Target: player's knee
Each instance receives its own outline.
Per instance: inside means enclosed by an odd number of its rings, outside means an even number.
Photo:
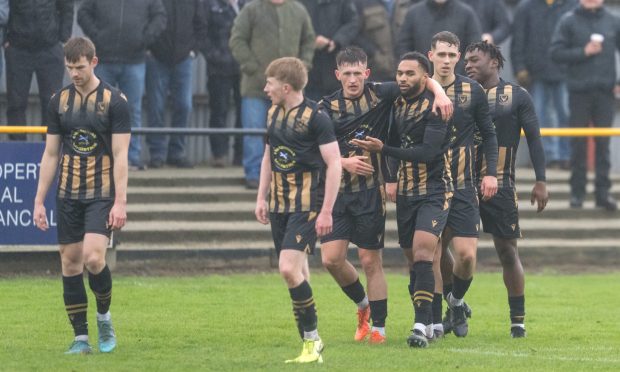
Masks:
[[[382,269],[382,263],[381,256],[376,254],[365,254],[360,256],[360,263],[364,271],[367,276],[371,276],[381,271]]]
[[[519,260],[517,251],[516,244],[510,244],[510,242],[503,241],[501,242],[496,242],[496,248],[498,255],[500,261],[503,267],[512,267],[517,264],[518,260]]]
[[[331,270],[338,269],[344,265],[345,260],[343,257],[337,256],[326,255],[328,254],[322,256],[322,263],[324,267],[328,270]]]
[[[104,268],[105,264],[105,257],[102,255],[93,253],[91,254],[85,255],[84,260],[84,264],[89,272],[93,273],[97,273],[99,272]]]
[[[83,265],[82,258],[80,257],[74,257],[67,255],[63,255],[61,256],[61,260],[63,271],[63,272],[68,273],[77,273],[82,272]]]

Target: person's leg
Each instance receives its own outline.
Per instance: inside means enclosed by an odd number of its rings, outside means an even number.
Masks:
[[[608,194],[611,187],[611,181],[609,176],[610,168],[610,153],[609,149],[610,137],[595,137],[596,148],[595,153],[596,157],[595,162],[595,180],[596,202],[597,206],[602,207],[611,211],[618,209],[615,200]],[[612,126],[614,116],[615,98],[612,91],[608,92],[598,91],[594,94],[595,98],[593,105],[592,118],[594,127],[608,128]]]
[[[371,342],[376,343],[382,343],[385,339],[385,324],[388,313],[387,304],[387,284],[383,270],[382,257],[383,249],[369,249],[359,248],[358,253],[361,265],[367,279],[367,288],[371,319],[372,317]],[[379,332],[380,337],[372,335],[375,331]]]
[[[209,105],[210,111],[209,128],[226,128],[227,117],[231,95],[233,88],[233,82],[229,76],[210,75],[207,83],[207,87],[209,92]],[[214,164],[220,165],[219,162],[226,158],[229,148],[229,137],[221,135],[213,135],[208,139],[210,140],[211,152],[214,159]]]
[[[243,162],[247,186],[251,188],[256,188],[259,177],[260,165],[264,149],[264,144],[262,136],[244,136],[244,158]],[[244,129],[264,129],[266,126],[267,114],[269,106],[269,102],[262,98],[242,97],[242,121]]]
[[[36,77],[38,85],[41,108],[41,117],[46,118],[48,110],[48,105],[52,95],[62,88],[65,68],[64,63],[64,51],[60,43],[53,47],[40,51],[37,58]]]
[[[553,106],[556,116],[557,128],[567,128],[569,125],[568,102],[568,90],[565,82],[552,83],[552,92]],[[557,137],[558,151],[558,156],[562,166],[568,165],[570,158],[570,143],[568,137]]]
[[[187,128],[189,124],[189,120],[192,108],[192,74],[193,58],[189,57],[173,66],[170,84],[170,88],[172,100],[172,126],[178,128]],[[168,147],[168,156],[167,161],[171,164],[176,166],[186,168],[194,166],[188,159],[186,152],[186,137],[183,135],[171,135]]]
[[[169,68],[152,56],[148,56],[146,61],[145,84],[147,103],[147,113],[148,125],[153,128],[161,128],[165,126],[164,121],[166,104],[168,93],[171,72]],[[158,168],[162,167],[165,161],[167,154],[166,136],[161,134],[151,134],[146,137],[146,141],[149,148],[150,160],[149,166],[153,168]]]
[[[551,93],[548,83],[540,80],[537,80],[532,83],[531,92],[534,108],[540,124],[540,128],[551,128],[556,127],[556,122],[554,117],[552,120],[552,115],[549,115],[549,104]],[[543,137],[542,140],[547,164],[558,161],[557,137]]]
[[[571,193],[571,197],[570,206],[574,208],[581,208],[585,197],[586,185],[586,138],[582,137],[572,137],[571,156],[571,163],[572,171],[570,179]],[[586,127],[590,124],[592,108],[589,95],[575,92],[570,92],[569,96],[570,100],[570,127]]]
[[[10,46],[5,50],[6,66],[7,104],[7,117],[8,125],[17,126],[23,126],[27,125],[26,116],[26,112],[32,76],[35,70],[34,61],[30,53],[14,46]],[[26,134],[9,134],[9,140],[26,140]]]
[[[525,337],[525,329],[524,322],[525,318],[524,271],[518,254],[517,245],[517,239],[507,239],[499,237],[493,237],[494,243],[503,271],[503,280],[508,293],[508,301],[510,310],[511,330],[511,336],[515,338]]]
[[[243,128],[241,118],[241,106],[240,83],[240,76],[238,75],[232,78],[233,84],[233,100],[235,115],[235,128],[239,129]],[[233,165],[242,165],[243,153],[243,136],[235,136],[234,141],[233,154],[234,152]]]
[[[145,63],[138,63],[136,64],[122,64],[118,82],[120,90],[125,94],[130,108],[132,128],[140,128],[142,125],[142,100],[144,92],[146,65]],[[135,168],[139,169],[143,169],[143,165],[141,157],[141,146],[142,136],[138,135],[132,135],[129,150],[129,164]]]

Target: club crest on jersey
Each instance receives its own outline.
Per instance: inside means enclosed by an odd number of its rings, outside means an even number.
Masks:
[[[458,98],[459,105],[460,104],[462,105],[468,102],[468,96],[466,95],[459,95]]]
[[[499,103],[503,105],[508,104],[510,96],[506,94],[500,94],[498,98],[499,98]]]
[[[272,155],[274,162],[280,170],[288,170],[292,168],[296,164],[295,157],[296,155],[294,151],[289,148],[285,146],[278,146],[273,149]]]
[[[97,105],[97,112],[99,113],[103,113],[105,110],[105,106],[104,102],[98,102]]]

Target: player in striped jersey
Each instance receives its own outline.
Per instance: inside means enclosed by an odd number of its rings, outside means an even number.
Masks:
[[[130,136],[130,120],[127,102],[123,94],[97,78],[94,74],[94,69],[98,62],[92,42],[85,38],[71,38],[64,46],[66,68],[73,83],[57,92],[50,100],[48,112],[46,146],[41,162],[39,183],[34,205],[34,221],[38,228],[44,230],[48,228],[43,202],[60,163],[59,185],[57,194],[58,230],[62,268],[65,307],[76,336],[67,353],[72,354],[91,353],[91,348],[88,342],[87,297],[83,279],[83,268],[87,268],[90,287],[95,294],[97,307],[98,343],[100,352],[110,352],[116,347],[116,338],[111,321],[110,309],[112,285],[111,273],[105,261],[106,250],[112,230],[122,228],[126,220],[126,194],[128,174],[128,151]]]
[[[449,308],[449,323],[456,336],[465,337],[468,332],[467,316],[468,309],[463,300],[472,281],[475,270],[477,246],[480,222],[477,189],[474,176],[474,133],[479,130],[487,162],[487,174],[481,179],[480,190],[483,200],[489,200],[497,191],[496,165],[497,161],[497,139],[489,113],[487,100],[483,89],[477,82],[461,75],[455,74],[455,67],[460,58],[459,48],[460,42],[457,36],[450,32],[444,31],[433,36],[429,58],[434,64],[433,78],[439,82],[454,101],[455,111],[449,130],[450,148],[448,154],[455,192],[451,205],[446,228],[442,236],[442,249],[437,250],[438,254],[449,254],[448,244],[452,241],[456,257],[453,274],[453,287],[444,289]],[[441,317],[441,294],[442,288],[439,284],[441,279],[440,260],[438,257],[435,261],[436,284],[433,317],[438,335],[444,332],[443,326],[439,321]]]
[[[430,63],[423,54],[412,52],[402,56],[396,74],[401,96],[394,102],[394,117],[386,146],[380,139],[368,136],[364,139],[356,139],[351,142],[367,151],[378,153],[399,161],[397,192],[396,200],[399,243],[409,261],[411,269],[411,278],[415,277],[415,283],[411,282],[409,289],[415,313],[414,327],[407,343],[412,347],[427,347],[432,325],[431,312],[432,308],[434,284],[433,261],[438,241],[446,223],[453,186],[446,152],[448,148],[448,124],[430,110],[436,97],[425,87],[430,69]]]
[[[389,117],[393,102],[401,93],[395,83],[378,83],[368,82],[370,71],[367,66],[367,56],[361,48],[347,47],[338,53],[336,77],[342,85],[341,89],[326,97],[319,103],[333,121],[342,157],[343,175],[333,214],[334,230],[321,239],[321,253],[323,264],[332,275],[343,291],[358,307],[358,324],[354,339],[362,342],[368,336],[368,342],[374,344],[385,343],[385,323],[387,315],[387,286],[382,266],[382,252],[385,229],[385,193],[384,189],[385,159],[380,153],[371,153],[351,145],[350,141],[355,138],[363,138],[367,135],[385,140],[387,136]],[[358,272],[346,258],[349,241],[357,245],[359,258],[367,279],[368,296],[360,282]],[[451,103],[438,83],[428,79],[430,89],[439,93],[442,99],[437,100],[437,108],[449,118],[451,110]],[[368,324],[372,317],[372,329]]]
[[[504,58],[498,46],[484,42],[478,42],[468,46],[465,54],[466,72],[469,77],[479,82],[486,91],[490,110],[497,134],[499,149],[497,172],[499,191],[492,199],[480,202],[480,212],[484,231],[493,235],[494,244],[502,266],[504,283],[507,289],[511,324],[511,336],[517,338],[526,336],[524,321],[525,315],[524,274],[517,248],[517,239],[521,237],[518,218],[518,209],[515,178],[515,161],[522,130],[524,131],[536,177],[536,181],[531,194],[531,204],[537,203],[538,212],[542,212],[548,201],[549,196],[546,188],[545,175],[545,157],[537,118],[531,98],[527,91],[519,86],[499,78],[499,71],[503,66]],[[476,168],[481,176],[486,175],[486,161],[479,146],[478,148]]]
[[[322,237],[332,231],[332,209],[337,196],[341,173],[340,152],[329,117],[320,111],[317,103],[304,97],[303,90],[307,82],[307,71],[302,61],[292,57],[283,57],[271,62],[266,71],[267,82],[264,90],[274,105],[268,110],[267,125],[267,141],[262,161],[255,214],[258,221],[264,224],[271,223],[271,230],[279,262],[280,272],[288,287],[299,332],[303,340],[302,354],[286,363],[321,363],[323,344],[318,334],[315,304],[311,287],[304,274],[304,267],[308,255],[313,252],[317,236]]]

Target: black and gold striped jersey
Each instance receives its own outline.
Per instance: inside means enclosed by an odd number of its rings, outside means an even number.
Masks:
[[[62,144],[58,188],[58,198],[85,200],[90,199],[111,198],[115,196],[113,170],[112,134],[131,132],[130,113],[126,99],[121,92],[102,81],[97,88],[85,96],[81,95],[72,84],[62,89],[51,98],[48,108],[47,134],[61,135]]]
[[[435,97],[430,91],[426,90],[416,97],[406,99],[400,96],[394,103],[394,114],[393,123],[390,128],[388,143],[383,148],[383,154],[400,160],[398,175],[398,194],[405,196],[417,196],[451,192],[453,188],[449,164],[447,156],[448,144],[448,125],[437,115],[432,113],[432,105]]]
[[[459,190],[475,187],[475,161],[474,136],[477,130],[485,144],[485,152],[487,160],[487,167],[488,175],[495,175],[497,158],[497,140],[489,112],[488,103],[484,90],[476,81],[457,74],[455,81],[444,89],[448,97],[454,102],[454,113],[449,126],[449,138],[450,148],[447,156],[451,166],[451,173],[455,189]]]
[[[521,136],[522,128],[525,133],[530,151],[530,156],[534,166],[537,181],[545,181],[545,162],[538,121],[530,95],[526,90],[519,86],[500,79],[498,86],[486,90],[490,112],[495,127],[498,143],[498,154],[497,171],[498,187],[505,188],[515,188],[515,170],[516,156]],[[487,174],[487,167],[481,144],[481,138],[476,136],[476,146],[477,168],[481,177]]]
[[[366,82],[361,96],[353,99],[345,98],[342,89],[322,99],[320,105],[333,121],[336,135],[342,157],[363,156],[367,157],[366,162],[372,165],[375,171],[371,178],[350,173],[344,169],[341,183],[340,192],[357,192],[377,187],[383,183],[383,174],[386,168],[385,161],[380,153],[371,153],[350,145],[350,141],[355,138],[360,139],[370,136],[386,141],[391,107],[393,102],[400,93],[398,86],[394,83],[380,83]]]
[[[284,107],[275,105],[269,109],[267,119],[267,142],[270,147],[270,156],[272,172],[270,191],[270,212],[277,213],[306,212],[311,211],[318,212],[321,207],[324,193],[325,171],[325,165],[318,146],[336,141],[332,124],[327,115],[320,111],[317,103],[309,99],[305,98],[301,104],[287,112]]]

